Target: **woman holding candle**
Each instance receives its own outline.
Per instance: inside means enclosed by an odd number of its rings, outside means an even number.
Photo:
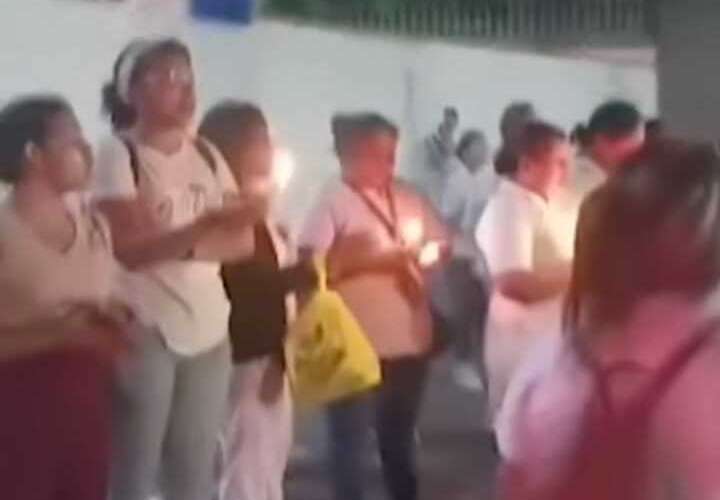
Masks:
[[[292,406],[285,369],[284,342],[288,323],[294,314],[296,291],[314,287],[315,273],[312,265],[295,263],[294,252],[283,230],[268,216],[254,227],[254,253],[249,257],[226,263],[222,268],[222,278],[231,303],[230,334],[233,356],[230,398],[223,431],[222,448],[223,467],[219,487],[221,500],[282,500],[284,475],[292,440]],[[253,105],[232,101],[225,101],[213,107],[205,116],[200,127],[200,133],[216,145],[228,163],[243,196],[265,199],[265,205],[270,205],[277,192],[287,180],[287,166],[273,161],[273,150],[267,123],[261,110]]]
[[[507,385],[516,369],[530,348],[546,332],[556,332],[560,330],[561,310],[561,298],[569,282],[570,264],[563,251],[562,238],[557,225],[552,223],[549,204],[564,185],[571,158],[571,149],[564,133],[552,125],[533,121],[525,127],[516,144],[516,159],[498,170],[502,178],[496,192],[491,198],[476,230],[476,242],[484,253],[493,284],[486,337],[485,358],[489,381],[490,416],[493,420],[504,397]]]
[[[115,65],[112,82],[104,88],[105,107],[113,123],[115,135],[101,145],[94,194],[111,223],[117,257],[133,271],[132,288],[142,307],[134,355],[122,366],[117,378],[112,500],[148,500],[160,483],[162,496],[171,500],[203,500],[211,497],[217,439],[226,406],[231,363],[228,329],[229,306],[220,276],[220,262],[250,253],[250,228],[258,214],[254,204],[237,199],[237,186],[222,156],[207,141],[190,131],[195,108],[194,75],[189,50],[177,39],[133,41],[120,55]]]
[[[393,500],[415,500],[418,494],[414,455],[414,432],[425,382],[432,337],[430,316],[424,278],[424,266],[434,266],[440,258],[445,244],[445,231],[424,199],[407,186],[394,180],[398,132],[395,126],[382,116],[372,113],[335,116],[332,123],[336,152],[340,161],[342,180],[327,192],[308,220],[301,238],[301,247],[313,253],[328,255],[331,275],[337,289],[356,316],[382,361],[383,385],[375,391],[334,403],[329,409],[330,457],[337,500],[360,500],[364,497],[366,453],[371,424],[375,425],[387,487]]]

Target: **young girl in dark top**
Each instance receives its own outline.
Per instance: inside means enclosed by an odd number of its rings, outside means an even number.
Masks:
[[[293,251],[281,229],[267,217],[254,226],[254,254],[249,258],[227,264],[222,267],[222,278],[231,303],[230,330],[234,365],[228,409],[222,442],[223,465],[219,498],[231,500],[281,500],[283,477],[291,444],[292,412],[287,382],[284,371],[283,344],[288,322],[294,313],[294,292],[303,287],[313,286],[314,274],[308,265],[294,263]],[[210,110],[201,124],[200,133],[214,143],[224,156],[239,187],[240,195],[255,200],[262,199],[268,207],[276,191],[273,175],[273,150],[267,124],[262,112],[254,105],[225,100]]]

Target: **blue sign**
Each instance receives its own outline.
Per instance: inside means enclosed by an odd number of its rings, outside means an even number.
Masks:
[[[241,24],[247,24],[251,23],[255,12],[255,0],[192,0],[192,7],[191,12],[194,17],[204,19],[210,19]]]

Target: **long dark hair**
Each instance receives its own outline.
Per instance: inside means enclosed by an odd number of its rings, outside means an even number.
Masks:
[[[622,324],[641,300],[654,294],[671,292],[697,298],[708,292],[720,280],[720,158],[710,147],[665,141],[643,151],[603,187],[592,194],[582,206],[576,239],[572,277],[565,310],[566,331],[581,343],[600,328]]]
[[[137,110],[121,95],[119,85],[120,72],[128,57],[135,58],[131,63],[129,83],[131,85],[137,81],[160,59],[172,56],[181,56],[191,63],[191,56],[189,48],[179,40],[174,38],[168,38],[153,41],[141,40],[135,40],[131,42],[123,49],[114,63],[112,79],[102,87],[102,109],[104,114],[108,116],[115,130],[124,130],[133,126],[137,119]]]

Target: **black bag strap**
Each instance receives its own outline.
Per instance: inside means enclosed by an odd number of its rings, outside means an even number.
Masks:
[[[200,137],[196,137],[194,141],[195,148],[202,158],[203,158],[213,174],[214,176],[217,172],[217,161],[208,142],[204,138]]]
[[[140,171],[139,157],[137,149],[134,143],[130,139],[126,137],[122,137],[121,140],[125,146],[129,156],[130,167],[133,179],[133,182],[136,187],[139,185]]]
[[[129,157],[130,168],[132,173],[133,181],[136,188],[139,184],[140,178],[140,160],[137,148],[133,141],[126,137],[121,137],[120,139],[126,147]],[[194,141],[194,145],[197,151],[203,159],[214,176],[217,174],[217,160],[206,140],[200,137],[196,137]]]

